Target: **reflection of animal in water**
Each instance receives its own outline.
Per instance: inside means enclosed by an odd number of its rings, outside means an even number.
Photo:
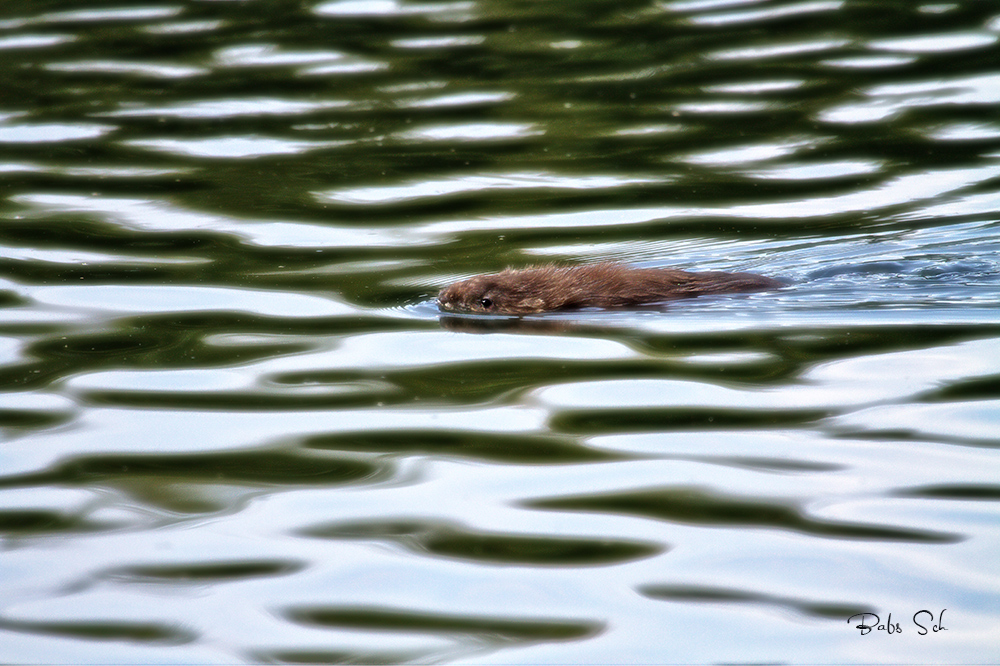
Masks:
[[[547,266],[516,270],[508,269],[499,273],[479,276],[453,284],[440,292],[438,299],[439,307],[446,311],[516,315],[590,307],[609,308],[635,306],[711,294],[763,291],[783,287],[784,283],[771,278],[749,273],[704,272],[694,273],[668,268],[653,269],[635,268],[613,262],[571,267]]]

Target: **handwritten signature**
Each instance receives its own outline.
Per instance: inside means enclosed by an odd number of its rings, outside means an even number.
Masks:
[[[873,613],[859,613],[847,618],[850,625],[855,618],[860,618],[860,623],[853,627],[860,630],[860,635],[864,636],[874,631],[883,631],[890,635],[903,634],[903,628],[899,622],[893,623],[891,612],[883,624],[879,616]],[[933,612],[926,610],[920,610],[913,615],[912,622],[918,627],[917,634],[921,636],[948,630],[943,623],[943,616],[946,609],[942,609],[938,614],[936,623]]]

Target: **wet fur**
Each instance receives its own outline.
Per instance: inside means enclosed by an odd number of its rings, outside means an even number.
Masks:
[[[611,308],[628,307],[711,294],[763,291],[784,286],[781,282],[768,277],[747,273],[706,272],[692,273],[675,269],[643,269],[612,263],[601,263],[592,265],[565,267],[551,265],[518,270],[508,269],[499,273],[479,276],[453,284],[440,292],[438,302],[442,310],[512,315],[590,307]]]

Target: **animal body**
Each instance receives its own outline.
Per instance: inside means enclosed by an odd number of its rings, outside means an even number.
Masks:
[[[630,307],[704,295],[762,291],[780,288],[785,284],[775,279],[751,273],[693,272],[667,268],[638,268],[611,262],[588,265],[574,266],[553,265],[523,269],[508,269],[499,273],[478,276],[451,285],[441,291],[438,297],[439,307],[444,311],[517,315],[591,307],[606,308]]]

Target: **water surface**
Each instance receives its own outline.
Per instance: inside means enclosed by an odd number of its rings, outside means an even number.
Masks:
[[[997,661],[1000,432],[1000,10],[989,3],[725,0],[522,2],[372,0],[111,2],[97,5],[33,0],[0,9],[0,479],[0,661],[26,663],[992,663]],[[694,299],[636,311],[559,313],[514,319],[440,316],[432,297],[450,281],[511,266],[608,260],[690,270],[760,271],[790,283],[778,292]],[[902,629],[862,634],[860,612]]]

